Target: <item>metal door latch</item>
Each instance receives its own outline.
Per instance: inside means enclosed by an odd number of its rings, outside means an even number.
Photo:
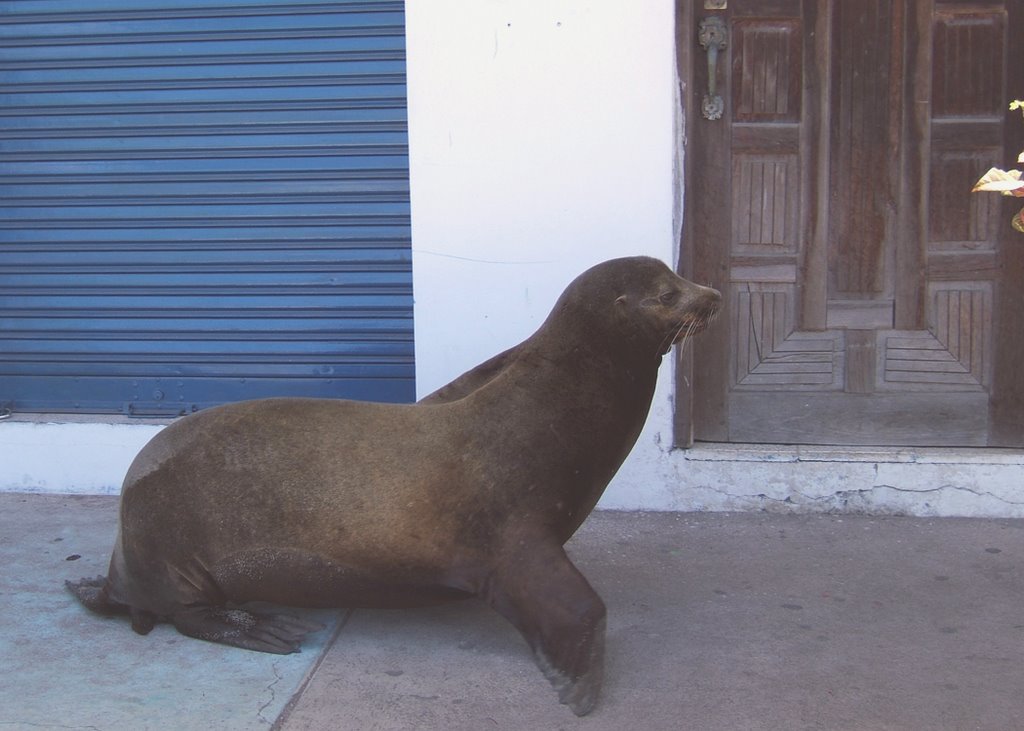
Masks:
[[[701,111],[704,118],[710,120],[720,119],[724,110],[724,102],[721,96],[717,94],[717,60],[719,51],[724,50],[727,45],[727,29],[725,21],[721,16],[710,16],[700,21],[698,31],[698,42],[707,51],[708,74],[708,92],[703,96]]]

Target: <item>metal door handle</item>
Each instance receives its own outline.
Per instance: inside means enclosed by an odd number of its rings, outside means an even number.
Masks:
[[[710,120],[720,119],[724,110],[724,102],[721,96],[716,93],[717,61],[718,52],[725,49],[727,44],[727,28],[724,19],[720,16],[710,16],[700,21],[698,31],[698,42],[707,51],[708,72],[708,92],[703,96],[701,111],[704,118]]]

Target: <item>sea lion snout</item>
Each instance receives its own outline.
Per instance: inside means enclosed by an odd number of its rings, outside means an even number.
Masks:
[[[687,292],[687,296],[680,305],[682,324],[676,342],[687,336],[701,332],[711,324],[719,312],[722,300],[722,294],[717,290],[712,288],[699,285],[684,280],[692,292]]]
[[[713,321],[721,306],[722,296],[718,290],[696,284],[678,275],[659,260],[638,258],[633,260],[618,260],[633,263],[637,276],[614,302],[624,311],[621,319],[627,323],[627,327],[658,343],[657,355],[665,355],[673,344],[680,344],[688,337],[701,332]]]
[[[720,309],[722,298],[721,293],[713,288],[698,285],[681,277],[675,276],[674,287],[664,292],[659,298],[659,302],[669,310],[663,315],[670,331],[670,336],[663,343],[663,351],[667,351],[669,344],[680,344],[689,337],[702,332],[713,322]]]
[[[722,300],[722,296],[719,290],[710,287],[689,283],[693,287],[695,291],[691,298],[692,307],[704,307],[716,311],[720,305]]]

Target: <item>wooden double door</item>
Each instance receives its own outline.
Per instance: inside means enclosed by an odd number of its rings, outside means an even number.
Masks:
[[[1024,446],[1024,236],[1010,228],[1011,207],[997,194],[970,194],[971,186],[989,166],[1011,167],[1023,145],[1024,119],[1007,108],[1011,98],[1024,96],[1024,1],[968,3],[931,0],[737,0],[720,2],[679,2],[678,29],[685,118],[685,203],[681,267],[685,276],[721,288],[726,299],[721,319],[680,362],[677,440],[858,445]]]

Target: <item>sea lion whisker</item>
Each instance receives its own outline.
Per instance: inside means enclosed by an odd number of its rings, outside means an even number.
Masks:
[[[673,327],[666,336],[659,344],[657,351],[658,356],[663,355],[668,352],[672,344],[680,342],[680,335],[687,326],[687,319],[685,316],[680,319],[679,324]],[[685,339],[685,334],[682,339]]]
[[[700,320],[692,319],[689,323],[680,343],[681,347],[681,351],[685,351],[686,345],[696,331],[698,331],[701,326]]]

